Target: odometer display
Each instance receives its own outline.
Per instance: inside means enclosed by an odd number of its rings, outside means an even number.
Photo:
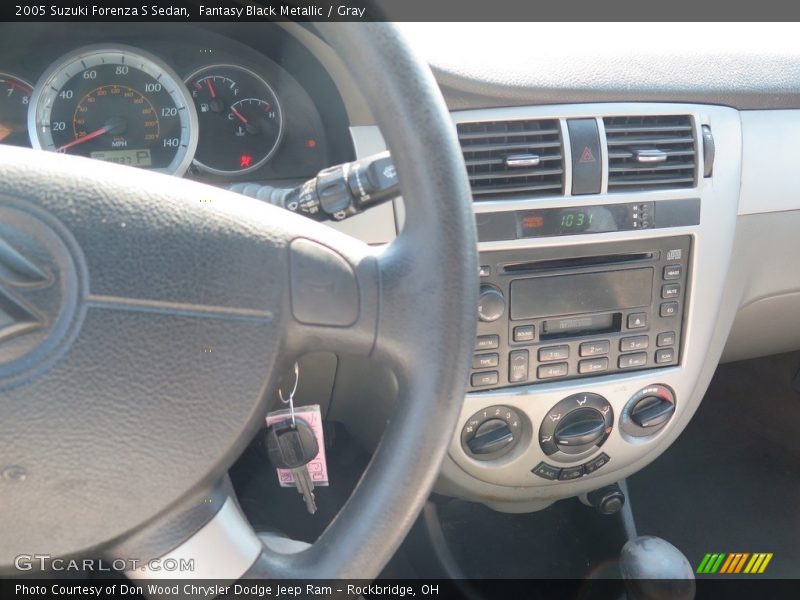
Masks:
[[[50,68],[36,87],[29,115],[29,122],[34,147],[181,175],[189,166],[197,144],[197,116],[188,92],[178,76],[157,59],[141,51],[124,47],[89,47],[69,55]]]

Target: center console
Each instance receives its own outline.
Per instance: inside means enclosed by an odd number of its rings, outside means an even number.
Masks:
[[[675,440],[696,410],[719,360],[733,318],[723,300],[735,233],[741,162],[741,125],[738,111],[716,106],[639,103],[501,108],[453,113],[473,191],[480,259],[480,305],[468,392],[435,490],[443,494],[481,502],[500,511],[517,512],[537,510],[560,498],[583,494],[621,480],[651,462]],[[365,154],[382,148],[361,131],[354,138]],[[403,226],[402,202],[394,206],[398,226]]]

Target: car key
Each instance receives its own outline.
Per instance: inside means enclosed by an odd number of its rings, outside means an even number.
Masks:
[[[314,485],[310,476],[307,466],[319,453],[319,446],[313,430],[306,421],[299,417],[294,420],[290,418],[273,424],[268,427],[266,435],[266,445],[268,456],[274,467],[281,469],[290,469],[294,476],[295,485],[298,491],[302,496],[309,514],[314,514],[317,510],[314,493]]]

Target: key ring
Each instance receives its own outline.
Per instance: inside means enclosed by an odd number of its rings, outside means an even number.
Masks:
[[[293,400],[295,393],[296,393],[299,381],[299,366],[297,362],[294,363],[294,374],[295,378],[293,387],[287,399],[284,398],[280,385],[278,390],[279,398],[283,404],[288,404],[289,406],[291,419],[293,427],[296,427],[295,412]]]

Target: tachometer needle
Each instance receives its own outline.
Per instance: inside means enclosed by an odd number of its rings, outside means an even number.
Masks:
[[[79,137],[68,143],[56,149],[56,152],[65,152],[69,148],[83,143],[100,136],[106,133],[112,129],[115,125],[107,125],[99,129],[83,136]]]
[[[244,124],[247,124],[248,122],[247,118],[239,112],[234,106],[230,107],[231,112]]]

